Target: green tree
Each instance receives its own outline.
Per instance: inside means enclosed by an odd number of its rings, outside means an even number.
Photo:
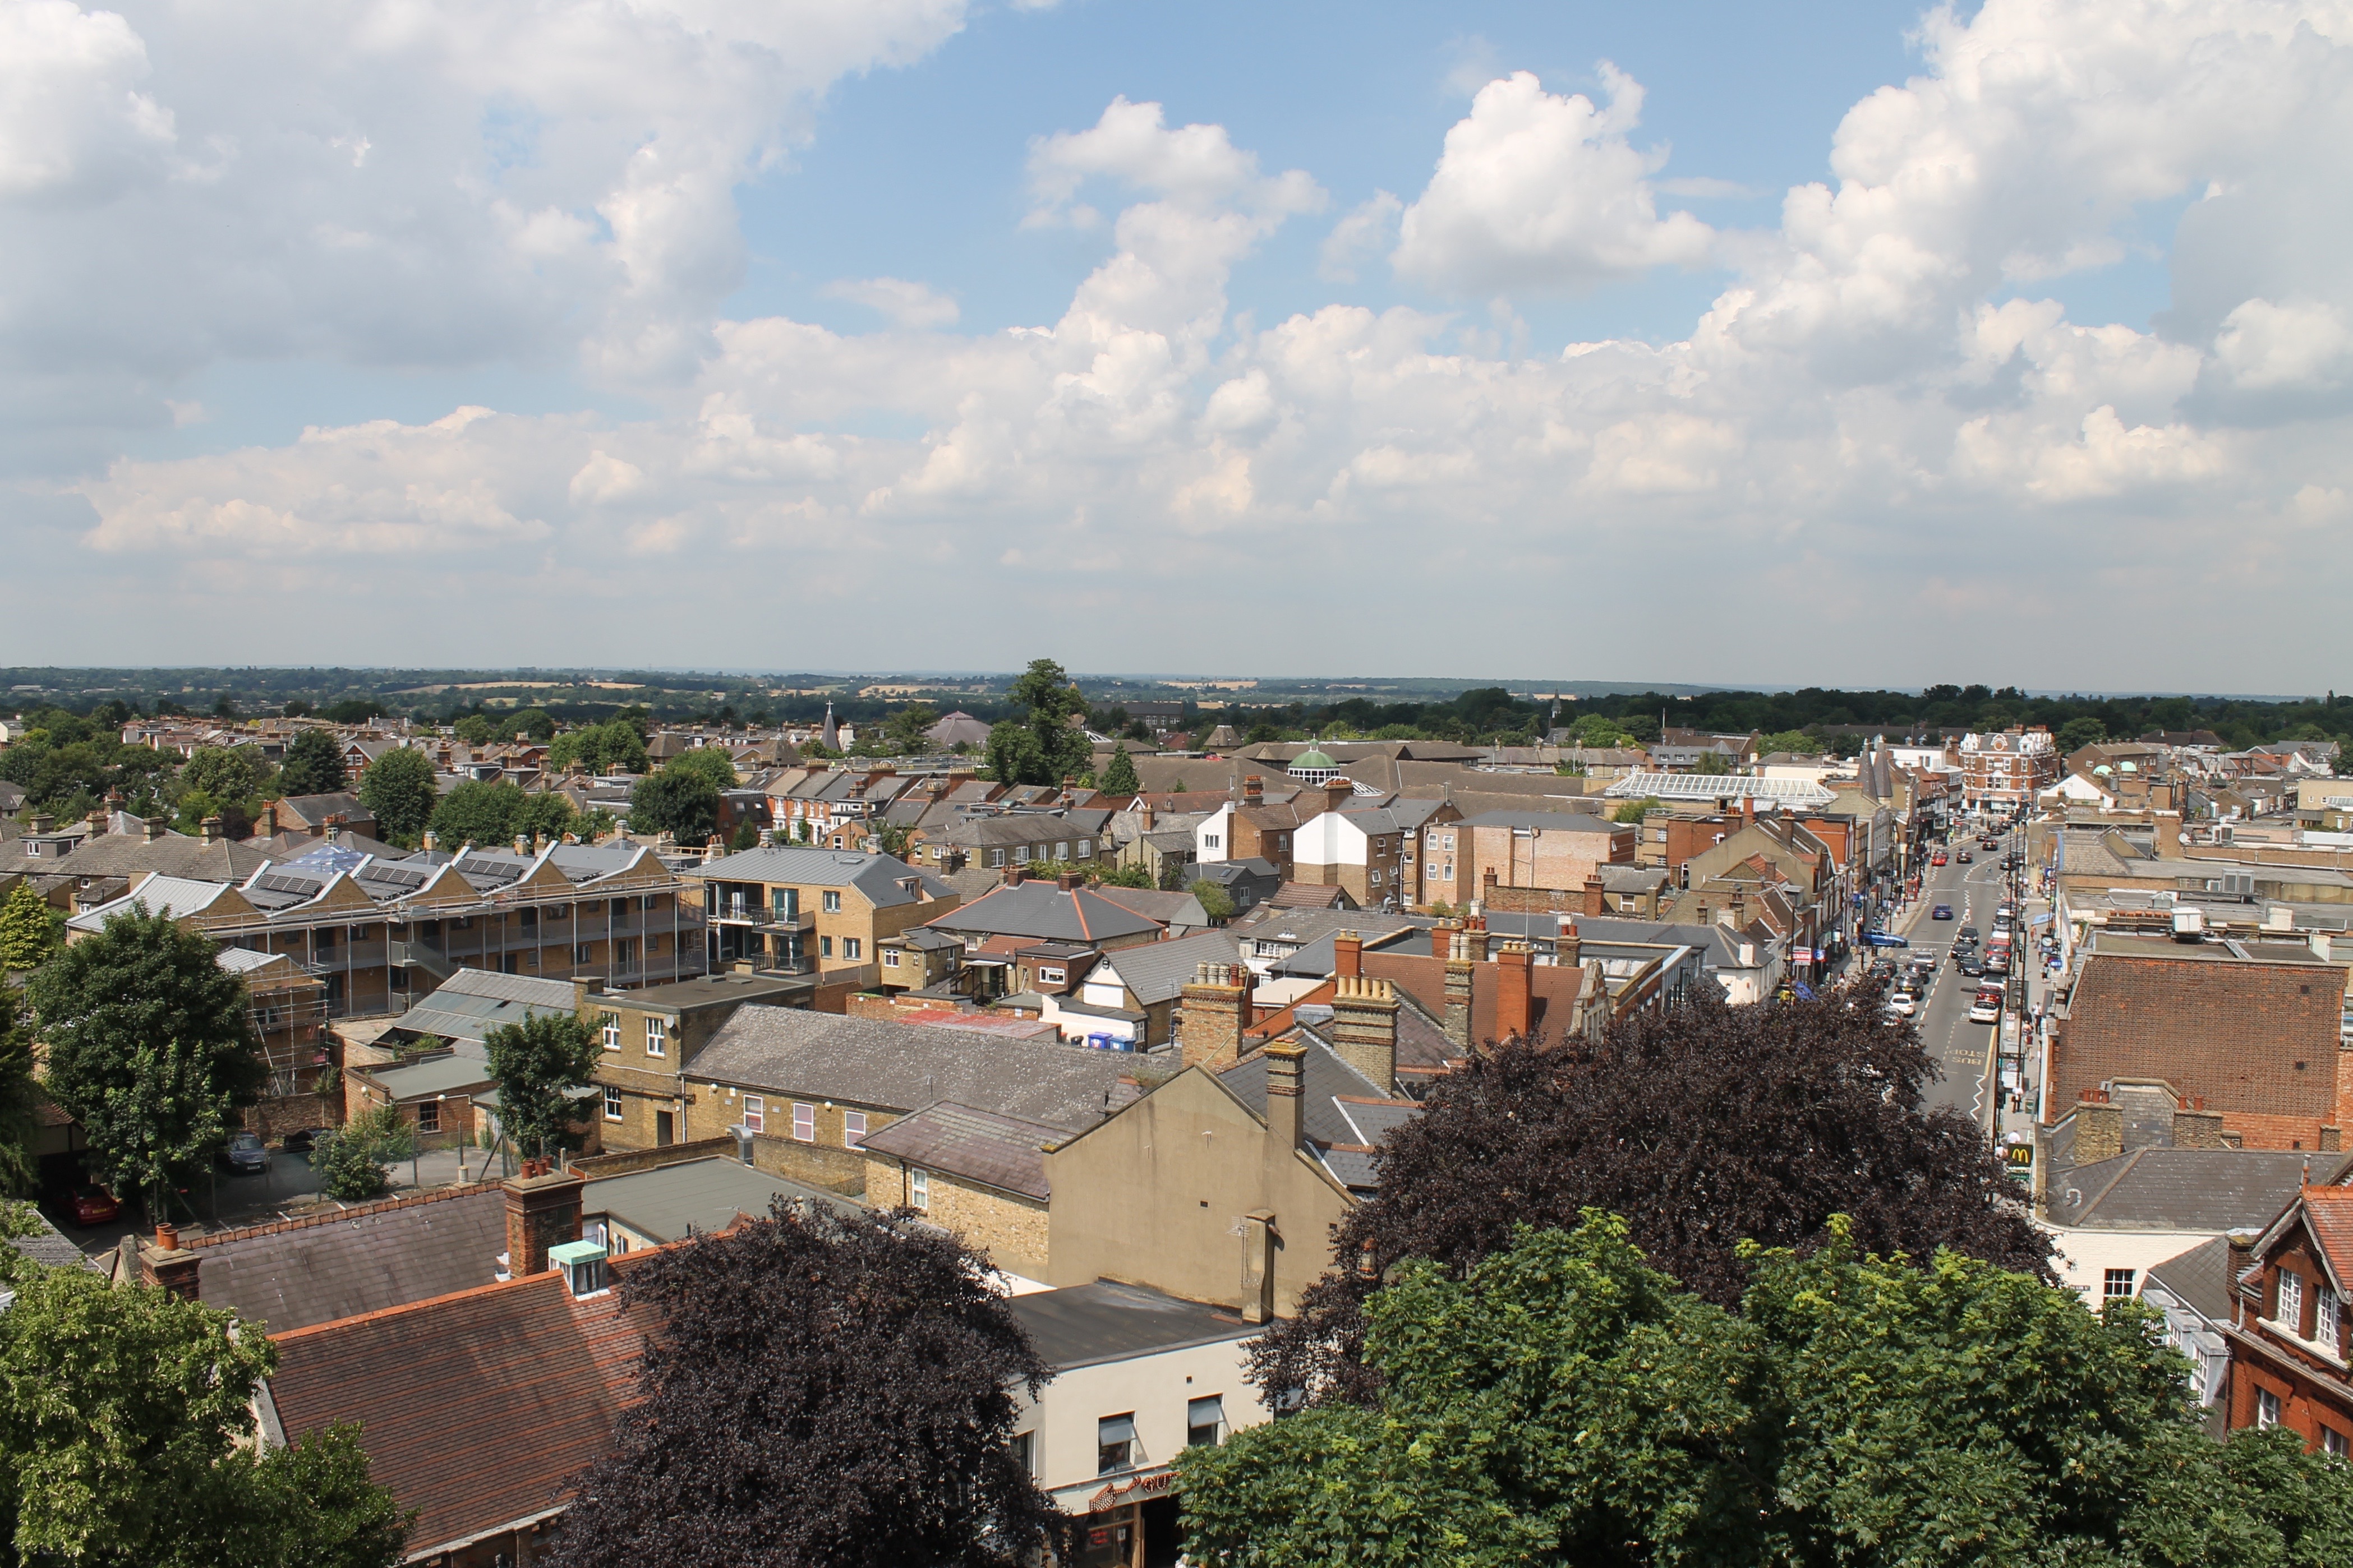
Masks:
[[[37,1183],[38,1128],[37,1113],[38,1096],[34,1069],[34,1041],[16,987],[0,980],[0,1196],[30,1192]]]
[[[938,711],[930,703],[916,702],[891,715],[886,729],[887,736],[901,752],[913,752],[922,751],[929,744],[924,732],[939,721]]]
[[[1222,924],[1232,918],[1236,911],[1234,902],[1224,888],[1211,880],[1201,879],[1193,882],[1188,889],[1213,923]]]
[[[1724,752],[1712,749],[1701,752],[1693,770],[1695,774],[1715,776],[1730,775],[1734,771],[1732,761]]]
[[[913,830],[910,825],[884,818],[874,823],[875,835],[881,853],[903,861],[907,860],[912,845]]]
[[[575,1014],[541,1013],[520,1023],[492,1028],[485,1037],[490,1072],[499,1087],[501,1123],[519,1153],[533,1155],[579,1148],[584,1139],[570,1129],[582,1114],[580,1106],[562,1092],[587,1085],[602,1053],[596,1029]]]
[[[1114,747],[1113,757],[1103,772],[1099,786],[1103,793],[1116,797],[1131,797],[1142,793],[1140,780],[1133,761],[1124,745]]]
[[[1319,1406],[1176,1461],[1195,1556],[1284,1568],[1303,1564],[1710,1563],[1866,1568],[1926,1563],[2321,1564],[2353,1548],[2353,1470],[2305,1454],[2292,1434],[2256,1434],[2219,1447],[2196,1425],[2178,1354],[2156,1342],[2154,1313],[2131,1302],[2094,1316],[2071,1291],[1947,1252],[1929,1263],[1860,1257],[1842,1231],[1815,1254],[1753,1251],[1754,1281],[1738,1315],[1698,1298],[1648,1265],[1617,1217],[1588,1209],[1575,1231],[1519,1229],[1513,1246],[1458,1277],[1422,1258],[1403,1261],[1367,1305],[1366,1351],[1384,1376],[1376,1404]]]
[[[280,786],[287,797],[301,797],[340,792],[346,786],[347,775],[339,742],[330,731],[308,729],[288,747],[280,770]]]
[[[681,845],[698,846],[706,843],[717,827],[721,792],[706,773],[679,767],[674,763],[644,777],[632,788],[629,824],[634,832],[668,833]]]
[[[388,1191],[388,1167],[413,1157],[417,1148],[413,1131],[395,1106],[375,1106],[353,1118],[320,1145],[311,1159],[322,1191],[329,1196],[345,1202],[365,1201]]]
[[[575,762],[592,775],[607,775],[622,773],[644,773],[649,761],[643,735],[638,725],[620,718],[607,722],[556,736],[550,744],[546,765],[552,773],[565,773]]]
[[[467,780],[438,798],[429,822],[441,847],[454,850],[463,843],[493,847],[508,844],[514,836],[518,818],[526,802],[522,788],[510,783]]]
[[[1091,769],[1092,743],[1071,720],[1086,711],[1085,700],[1061,667],[1050,659],[1038,659],[1008,687],[1008,700],[1019,716],[993,725],[987,748],[991,778],[1005,784],[1055,784]]]
[[[63,947],[64,916],[47,902],[29,882],[20,881],[0,902],[0,972],[33,970]]]
[[[229,1562],[264,1568],[389,1568],[403,1557],[408,1523],[387,1491],[372,1482],[355,1428],[336,1427],[262,1455],[254,1441],[253,1390],[276,1366],[275,1344],[248,1323],[241,1333],[232,1314],[145,1286],[114,1287],[91,1269],[43,1267],[0,1245],[0,1281],[16,1298],[0,1318],[0,1561],[100,1568],[211,1568]]]
[[[386,752],[363,771],[358,790],[359,800],[375,817],[378,837],[396,845],[414,845],[431,820],[439,800],[434,764],[423,751],[403,746]]]
[[[2086,746],[2099,743],[2107,738],[2105,725],[2096,717],[2086,716],[2069,721],[2059,728],[2054,738],[2060,756],[2068,756]]]
[[[455,737],[471,746],[487,746],[491,742],[497,731],[489,717],[478,713],[460,718],[452,727]]]
[[[260,784],[257,773],[244,748],[205,747],[195,750],[182,767],[178,781],[187,790],[205,794],[218,801],[241,803],[255,794]]]
[[[499,720],[498,730],[501,737],[524,736],[535,742],[547,742],[553,738],[556,730],[555,721],[543,709],[535,707],[519,710]]]
[[[1106,886],[1140,889],[1155,889],[1156,885],[1151,873],[1144,865],[1138,863],[1119,867],[1102,873],[1099,880]]]
[[[1639,800],[1630,800],[1616,807],[1611,814],[1611,821],[1620,824],[1641,825],[1648,812],[1661,804],[1654,796]]]
[[[1795,754],[1815,754],[1820,747],[1816,739],[1802,730],[1788,730],[1764,735],[1757,743],[1760,756],[1775,752],[1788,752]]]
[[[47,1049],[46,1092],[79,1122],[89,1141],[90,1163],[119,1191],[146,1191],[160,1218],[166,1184],[202,1163],[227,1136],[232,1110],[255,1102],[269,1073],[249,1021],[244,983],[218,964],[211,940],[136,903],[130,910],[109,917],[100,932],[70,945],[31,975],[26,986]]]
[[[723,791],[738,787],[740,778],[726,751],[723,748],[706,746],[687,751],[665,764],[667,770],[676,770],[708,780],[715,789]]]

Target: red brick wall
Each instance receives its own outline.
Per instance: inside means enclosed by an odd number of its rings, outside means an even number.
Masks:
[[[2162,1078],[2186,1096],[2201,1097],[2250,1147],[2318,1149],[2323,1126],[2340,1126],[2348,1091],[2337,1043],[2342,972],[2327,967],[2096,953],[2088,958],[2052,1052],[2051,1105],[2063,1113],[2085,1089],[2117,1078]]]

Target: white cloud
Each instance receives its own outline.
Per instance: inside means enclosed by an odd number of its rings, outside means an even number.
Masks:
[[[1584,95],[1547,95],[1534,74],[1521,71],[1480,89],[1468,117],[1449,130],[1441,160],[1421,196],[1404,212],[1394,261],[1400,272],[1445,289],[1473,292],[1516,289],[1568,289],[1665,265],[1694,266],[1708,258],[1715,231],[1687,212],[1659,217],[1650,179],[1664,154],[1637,151],[1626,139],[1640,119],[1644,89],[1606,60],[1599,67],[1609,102],[1599,108]]]
[[[1616,77],[1601,108],[1515,77],[1483,87],[1409,213],[1377,195],[1324,240],[1325,264],[1349,265],[1399,216],[1398,266],[1479,297],[1727,257],[1738,272],[1681,342],[1603,341],[1506,358],[1457,319],[1332,303],[1262,321],[1232,311],[1233,270],[1324,195],[1304,173],[1269,174],[1219,125],[1169,125],[1159,105],[1114,100],[1094,124],[1034,142],[1027,173],[1043,222],[1097,220],[1104,254],[1052,322],[989,333],[947,332],[944,297],[892,279],[834,286],[917,331],[841,333],[786,319],[715,316],[736,237],[723,221],[726,157],[603,159],[597,135],[534,133],[542,152],[491,180],[492,230],[439,308],[405,283],[392,296],[428,343],[501,306],[492,340],[564,342],[552,304],[596,303],[587,342],[655,396],[642,418],[484,415],[318,430],[288,446],[174,460],[122,460],[83,486],[103,560],[154,554],[219,593],[357,556],[379,581],[421,574],[460,636],[472,580],[546,582],[573,595],[652,594],[642,560],[729,565],[691,574],[709,624],[702,662],[777,662],[765,596],[789,580],[804,636],[860,629],[883,559],[907,624],[935,624],[908,656],[999,663],[1040,634],[1036,617],[972,615],[993,591],[1052,594],[1089,632],[1130,613],[1139,589],[1206,587],[1249,659],[1310,657],[1388,668],[1427,659],[1397,641],[1398,611],[1442,614],[1451,663],[1674,677],[1643,661],[1662,581],[1682,616],[1797,605],[1804,629],[1692,678],[1894,679],[1991,649],[2041,649],[2060,616],[2116,683],[2263,684],[2256,667],[2147,668],[2147,640],[2106,636],[2172,612],[2225,629],[2293,620],[2353,592],[2353,561],[2328,548],[2215,552],[2266,521],[2325,546],[2353,489],[2345,408],[2353,300],[2332,226],[2353,189],[2353,135],[2331,137],[2353,58],[2338,13],[2262,0],[1989,1],[1969,18],[1929,18],[1921,76],[1856,104],[1831,147],[1835,182],[1790,190],[1777,231],[1731,236],[1654,209],[1655,156],[1631,146],[1640,89]],[[2210,191],[2185,219],[2174,312],[2153,328],[2071,318],[2031,282],[2113,255],[2137,204]],[[360,238],[348,268],[418,243],[355,198],[308,214]],[[320,151],[322,187],[416,163],[371,125],[372,152]],[[185,106],[158,95],[179,117],[164,184],[188,193],[200,157],[238,180],[238,153],[198,152]],[[592,94],[596,71],[533,63],[547,102]],[[644,211],[607,237],[594,215],[637,194]],[[769,147],[776,133],[727,133],[706,147]],[[1287,616],[1302,594],[1346,616]],[[454,582],[438,555],[480,564]],[[2229,426],[2200,401],[2231,395]]]
[[[139,178],[159,174],[174,141],[173,115],[140,88],[150,70],[143,43],[118,14],[83,12],[70,0],[12,0],[0,6],[0,202],[73,206],[106,200]]]
[[[1329,280],[1355,281],[1357,268],[1365,259],[1391,248],[1404,205],[1397,196],[1383,189],[1346,214],[1326,237],[1321,250],[1321,275]]]
[[[918,282],[886,277],[863,279],[845,279],[829,284],[822,290],[826,295],[870,307],[901,327],[922,329],[953,326],[961,315],[956,300]]]

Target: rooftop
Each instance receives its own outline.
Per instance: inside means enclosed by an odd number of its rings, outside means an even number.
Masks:
[[[1050,1195],[1041,1152],[1045,1144],[1060,1142],[1070,1135],[1065,1129],[1021,1118],[999,1114],[945,1100],[892,1123],[864,1139],[863,1148],[1042,1202]]]
[[[2097,1230],[2214,1232],[2263,1229],[2291,1202],[2306,1181],[2330,1182],[2353,1163],[2353,1155],[2284,1151],[2223,1150],[2145,1147],[2115,1158],[2053,1173],[2049,1201],[2052,1223]]]
[[[680,1240],[693,1233],[711,1233],[725,1229],[739,1217],[765,1218],[775,1199],[805,1200],[852,1214],[862,1207],[847,1198],[757,1170],[734,1159],[711,1156],[589,1180],[581,1192],[584,1216],[606,1215],[658,1242]]]
[[[1042,1361],[1057,1372],[1251,1335],[1260,1330],[1224,1310],[1183,1300],[1145,1288],[1100,1280],[1094,1283],[1014,1297],[1006,1305],[1026,1329]]]
[[[183,1242],[200,1255],[200,1299],[279,1333],[358,1314],[376,1311],[493,1281],[498,1255],[506,1250],[503,1194],[496,1184],[485,1184],[414,1197],[398,1198],[277,1223],[209,1235]]]

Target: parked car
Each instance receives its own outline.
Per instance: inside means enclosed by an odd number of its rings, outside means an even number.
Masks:
[[[106,1224],[120,1217],[120,1205],[116,1198],[102,1187],[91,1183],[75,1184],[69,1194],[67,1206],[73,1225],[85,1227]]]
[[[258,1135],[248,1131],[241,1131],[233,1135],[222,1152],[221,1160],[232,1173],[264,1173],[269,1167],[269,1154]]]
[[[1932,855],[1930,863],[1934,867],[1943,867],[1948,864],[1948,856],[1943,851],[1939,850]]]
[[[1969,1022],[1983,1024],[1999,1023],[2001,1015],[2002,996],[2000,992],[1981,991],[1973,999],[1968,1014]]]
[[[1959,958],[1959,968],[1964,974],[1972,977],[1981,976],[1985,972],[1983,961],[1972,949]]]
[[[1949,921],[1955,919],[1954,910],[1950,905],[1942,903],[1933,906],[1930,918],[1935,921]]]
[[[1891,996],[1885,1005],[1887,1011],[1898,1016],[1906,1018],[1914,1016],[1916,1011],[1916,1001],[1909,993],[1899,991]]]
[[[1965,848],[1957,852],[1955,858],[1957,863],[1968,864],[1972,862],[1973,857],[1970,850]]]

